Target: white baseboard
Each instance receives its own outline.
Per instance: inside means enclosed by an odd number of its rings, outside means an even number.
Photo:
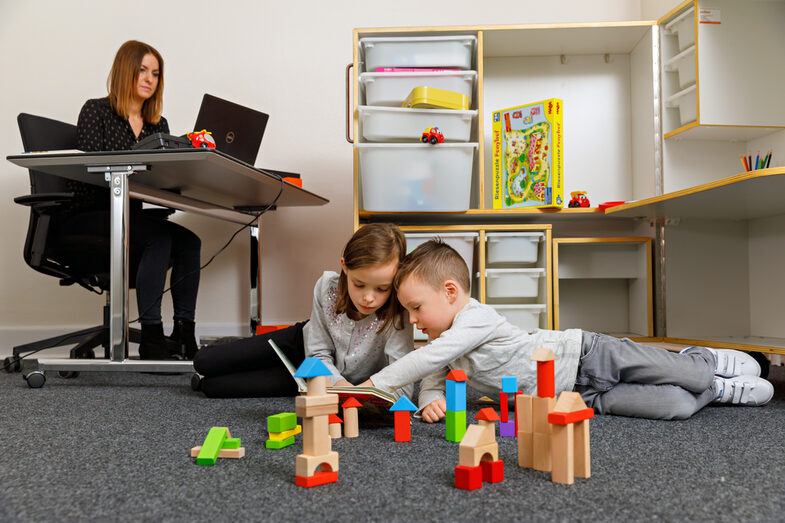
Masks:
[[[27,326],[23,327],[5,326],[0,326],[0,359],[12,355],[13,347],[38,340],[44,339],[71,332],[91,327],[94,325],[62,325],[58,326]],[[250,336],[250,329],[249,325],[213,323],[203,323],[196,326],[197,340],[201,337],[244,336]],[[49,349],[42,351],[41,355],[50,358],[68,357],[71,347],[76,344],[71,344],[67,346]],[[171,333],[172,325],[164,323],[164,332]],[[131,345],[130,351],[131,355],[136,355],[136,345]]]

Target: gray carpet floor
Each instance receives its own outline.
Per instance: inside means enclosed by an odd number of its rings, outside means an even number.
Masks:
[[[358,439],[339,439],[332,444],[340,455],[339,483],[307,489],[294,486],[294,463],[302,443],[280,450],[266,450],[266,416],[294,409],[292,398],[215,400],[190,390],[190,377],[116,373],[85,373],[70,381],[50,375],[43,389],[29,389],[19,374],[0,373],[0,521],[61,521],[65,520],[136,521],[476,521],[485,520],[552,521],[785,521],[785,368],[778,367],[769,376],[776,388],[775,399],[763,408],[708,407],[688,421],[670,422],[599,416],[591,424],[592,477],[568,486],[551,483],[549,474],[517,467],[517,443],[513,438],[499,438],[500,456],[505,462],[505,480],[468,493],[452,486],[459,446],[444,440],[444,424],[413,423],[411,443],[396,443],[386,417],[366,418]],[[213,467],[197,466],[187,451],[202,442],[211,426],[228,426],[233,436],[242,438],[248,454],[242,460],[221,460]],[[470,418],[480,406],[470,398]]]

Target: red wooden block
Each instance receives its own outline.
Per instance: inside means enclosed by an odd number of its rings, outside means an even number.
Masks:
[[[483,475],[482,466],[472,467],[462,466],[460,465],[455,467],[455,487],[459,489],[468,490],[474,490],[482,487]]]
[[[394,440],[397,442],[406,442],[411,441],[411,419],[409,411],[394,411],[394,424],[395,436]]]
[[[496,483],[504,480],[503,460],[497,460],[495,461],[482,461],[480,465],[482,472],[482,481],[489,483]]]
[[[313,476],[295,476],[295,481],[296,485],[307,488],[329,483],[333,483],[338,481],[338,471],[317,471]]]
[[[500,392],[500,396],[501,418],[501,422],[508,422],[508,397],[507,393]]]
[[[593,408],[588,408],[569,413],[557,412],[552,412],[548,414],[548,422],[552,424],[565,425],[592,418],[594,417],[594,412]]]
[[[515,402],[515,409],[514,413],[515,417],[515,432],[517,438],[518,430],[518,425],[517,406],[517,399]],[[515,396],[523,394],[522,391],[517,391]]]
[[[554,370],[554,361],[537,361],[537,397],[555,397]]]

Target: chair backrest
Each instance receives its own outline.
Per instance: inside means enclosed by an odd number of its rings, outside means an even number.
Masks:
[[[77,129],[74,125],[52,119],[25,113],[19,113],[17,120],[25,152],[40,151],[48,151],[77,149]],[[39,171],[30,170],[31,194],[44,193],[69,192],[64,179],[43,173]]]

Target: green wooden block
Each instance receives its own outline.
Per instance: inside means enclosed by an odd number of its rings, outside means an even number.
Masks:
[[[295,436],[290,437],[283,440],[272,440],[268,439],[265,443],[266,448],[271,449],[280,449],[292,445],[295,441]]]
[[[466,430],[466,411],[447,411],[446,412],[446,441],[460,442],[465,434]]]
[[[296,414],[287,412],[288,413],[281,413],[267,417],[267,430],[271,433],[278,433],[296,428],[297,420]]]
[[[241,447],[241,438],[226,438],[222,447],[224,449],[236,449]]]
[[[212,427],[207,436],[197,457],[196,465],[214,465],[227,437],[228,431],[227,427]]]

